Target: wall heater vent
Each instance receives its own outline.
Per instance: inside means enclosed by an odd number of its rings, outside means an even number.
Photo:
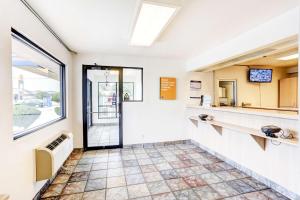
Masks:
[[[66,135],[62,135],[59,137],[51,143],[48,145],[47,144],[47,148],[51,150],[51,151],[55,149],[58,145],[64,141],[67,137]]]
[[[49,179],[53,177],[61,167],[73,150],[73,137],[72,133],[64,133],[55,140],[49,144],[43,147],[37,148],[36,151],[36,180],[39,181]]]

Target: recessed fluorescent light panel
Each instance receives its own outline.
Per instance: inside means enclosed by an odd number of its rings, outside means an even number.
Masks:
[[[155,40],[171,20],[175,15],[179,7],[171,5],[165,4],[158,4],[150,2],[143,2],[141,6],[139,14],[137,18],[136,22],[131,39],[130,44],[130,45],[141,46],[150,46]]]
[[[299,55],[298,53],[294,54],[291,55],[278,58],[278,60],[289,60],[296,59],[300,56]]]

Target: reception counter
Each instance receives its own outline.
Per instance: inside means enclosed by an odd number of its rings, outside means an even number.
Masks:
[[[209,107],[211,108],[191,105],[187,105],[185,111],[187,133],[189,137],[194,143],[227,161],[248,174],[256,178],[273,188],[290,197],[295,197],[294,195],[299,193],[300,183],[300,168],[296,166],[300,166],[300,157],[295,155],[300,155],[300,149],[298,140],[299,134],[299,117],[297,112],[264,110],[258,109],[239,108],[227,107]],[[260,130],[261,126],[274,125],[281,127],[286,133],[290,131],[295,137],[291,139],[271,138],[266,136]],[[198,118],[199,114],[208,114],[215,118],[211,121],[203,121]],[[289,163],[289,166],[295,166],[286,169],[286,163]]]
[[[212,126],[220,135],[226,129],[237,132],[248,134],[255,139],[255,140],[265,151],[267,140],[273,141],[280,143],[294,145],[298,145],[298,119],[299,117],[297,112],[274,110],[266,110],[245,108],[233,107],[211,107],[191,106],[187,106],[187,109],[190,109],[190,114],[188,118],[194,125],[198,127],[198,123],[200,123]],[[274,138],[266,136],[265,134],[260,131],[261,127],[267,125],[274,125],[282,128],[285,134],[285,135],[292,134],[293,138],[283,139],[285,138]],[[210,121],[203,121],[198,118],[199,114],[207,114],[213,117],[214,119]]]
[[[299,116],[297,112],[295,111],[276,110],[264,109],[247,108],[239,107],[205,107],[193,105],[188,105],[185,107],[190,108],[196,108],[206,110],[219,111],[228,112],[245,114],[263,116],[278,118],[289,119],[295,120],[299,119]]]

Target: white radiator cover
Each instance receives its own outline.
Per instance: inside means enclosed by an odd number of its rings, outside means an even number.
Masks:
[[[73,134],[71,133],[64,133],[62,134],[66,136],[66,139],[58,145],[55,149],[51,150],[46,147],[41,147],[36,149],[36,180],[39,181],[49,179],[53,177],[61,167],[73,150]]]

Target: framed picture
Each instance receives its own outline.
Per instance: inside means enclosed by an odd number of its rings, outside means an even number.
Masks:
[[[202,82],[198,80],[190,80],[190,99],[199,99],[201,98],[201,94]]]
[[[194,80],[190,80],[190,89],[193,90],[200,90],[202,86],[202,82],[200,81]]]

